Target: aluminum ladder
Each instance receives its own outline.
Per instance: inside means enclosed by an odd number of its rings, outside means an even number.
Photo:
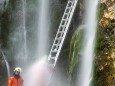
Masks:
[[[51,49],[48,59],[49,64],[54,68],[56,64],[58,58],[63,44],[65,38],[70,24],[72,19],[72,17],[74,13],[78,0],[68,0],[68,2],[63,15],[62,18],[62,19],[59,26],[56,36],[54,40],[54,42]]]

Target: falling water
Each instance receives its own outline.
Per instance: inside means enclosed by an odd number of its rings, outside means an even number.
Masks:
[[[12,53],[12,56],[10,57],[14,58],[14,61],[16,62],[14,62],[16,66],[20,66],[24,67],[25,65],[23,64],[26,64],[27,58],[27,48],[26,33],[26,0],[23,0],[19,1],[15,1],[15,8],[13,8],[11,16],[12,16],[11,19],[11,25],[10,25],[11,27],[10,32],[11,30],[9,38],[11,42],[11,46],[10,46],[11,48],[10,53]]]
[[[10,76],[10,69],[9,64],[6,58],[6,57],[2,51],[2,53],[3,57],[6,64],[7,71],[8,75],[9,78]]]
[[[38,29],[37,27],[38,34],[37,32],[38,36],[37,35],[38,39],[38,43],[37,47],[36,56],[34,56],[38,59],[27,69],[30,69],[26,71],[28,72],[24,72],[27,74],[24,74],[25,79],[26,77],[25,85],[28,86],[39,86],[37,85],[41,86],[45,86],[42,84],[45,84],[44,79],[47,79],[45,78],[44,77],[44,76],[47,70],[47,67],[43,65],[47,62],[43,59],[45,58],[46,60],[47,56],[48,50],[48,45],[49,39],[48,41],[49,31],[49,27],[50,21],[48,13],[49,11],[49,0],[39,0],[39,2],[38,9],[39,7],[38,14]],[[30,75],[33,74],[32,76]],[[28,76],[28,80],[27,78]],[[42,63],[44,64],[41,64]]]
[[[39,5],[40,3],[40,8],[39,6],[40,11],[38,11],[39,13],[38,30],[38,49],[37,47],[38,51],[37,49],[37,55],[35,56],[39,57],[43,56],[47,54],[48,46],[48,42],[49,42],[48,38],[49,34],[49,23],[50,25],[49,21],[50,23],[49,19],[50,21],[49,17],[48,13],[49,15],[48,11],[49,13],[49,0],[40,0]]]
[[[81,52],[82,52],[81,59],[81,64],[78,77],[78,84],[77,82],[76,86],[90,86],[92,76],[91,72],[92,73],[93,60],[94,54],[94,47],[95,37],[97,25],[97,17],[96,13],[97,13],[98,0],[87,0],[86,3],[86,12],[85,17],[86,27],[85,29],[83,43],[81,44],[83,44]]]
[[[23,23],[24,35],[24,56],[26,62],[27,60],[27,56],[28,58],[27,54],[28,56],[27,51],[27,39],[26,34],[27,36],[26,27],[26,0],[22,0],[23,4],[23,10],[22,8],[23,12]]]

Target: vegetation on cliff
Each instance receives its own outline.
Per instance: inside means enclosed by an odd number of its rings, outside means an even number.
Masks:
[[[96,37],[95,53],[94,68],[93,67],[94,71],[94,74],[92,86],[114,86],[115,82],[115,23],[114,6],[114,0],[101,0],[98,9],[98,29]],[[77,68],[78,64],[80,60],[79,59],[79,52],[78,52],[80,44],[80,41],[78,41],[80,38],[81,37],[77,34],[73,34],[73,36],[70,43],[70,48],[69,65],[70,65],[69,68],[70,78],[72,82],[75,78],[74,77],[76,72],[75,72]],[[77,32],[78,33],[81,35],[82,35],[81,33]],[[72,86],[74,86],[73,84]]]
[[[108,0],[110,1],[105,0],[101,0],[100,9],[104,8],[106,9],[100,10],[99,15],[103,15],[99,18],[99,28],[97,34],[97,40],[96,47],[95,51],[96,49],[95,68],[95,72],[97,79],[97,83],[96,81],[95,86],[114,86],[115,82],[114,80],[115,76],[114,78],[115,72],[115,23],[114,8],[114,0]]]

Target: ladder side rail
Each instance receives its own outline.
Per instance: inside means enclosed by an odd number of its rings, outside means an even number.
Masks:
[[[63,44],[64,40],[66,36],[66,34],[68,30],[69,26],[71,22],[72,17],[74,13],[78,0],[75,0],[71,13],[68,21],[66,29],[65,28],[66,31],[64,35],[64,38],[62,38],[61,45],[59,47],[59,51],[58,51],[56,56],[56,60],[55,64],[56,64],[59,54]],[[55,65],[54,64],[54,66],[55,66]]]

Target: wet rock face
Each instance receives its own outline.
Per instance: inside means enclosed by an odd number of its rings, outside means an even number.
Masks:
[[[0,86],[4,86],[5,84],[7,82],[5,77],[7,77],[6,74],[7,76],[6,72],[6,68],[5,65],[6,67],[5,62],[3,56],[0,50]],[[3,79],[3,74],[5,76]],[[4,84],[4,79],[6,81]]]
[[[0,13],[3,12],[5,5],[6,1],[4,0],[0,0]]]

